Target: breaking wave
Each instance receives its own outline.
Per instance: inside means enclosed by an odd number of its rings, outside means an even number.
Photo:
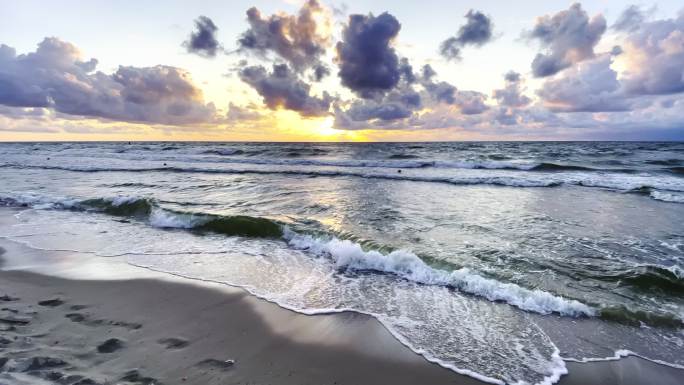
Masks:
[[[596,315],[596,310],[575,300],[569,300],[541,290],[530,290],[511,283],[505,283],[483,277],[466,268],[450,271],[436,269],[428,265],[415,254],[404,250],[397,250],[387,254],[372,250],[364,250],[360,244],[347,240],[341,240],[334,237],[327,239],[305,235],[286,230],[284,236],[290,246],[301,250],[305,250],[315,255],[328,257],[340,271],[368,271],[392,274],[404,279],[422,284],[445,286],[490,300],[504,302],[524,310],[544,314],[556,313],[567,316],[579,317]]]

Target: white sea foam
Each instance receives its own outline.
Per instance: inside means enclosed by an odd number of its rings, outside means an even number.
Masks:
[[[169,228],[190,229],[196,227],[200,221],[199,217],[189,214],[181,214],[172,212],[159,208],[154,208],[151,213],[149,219],[149,224],[152,226],[162,228]]]
[[[117,197],[105,198],[103,200],[110,203],[114,206],[120,206],[137,202],[145,198],[143,198],[136,196],[115,196]]]
[[[620,349],[615,351],[613,356],[605,357],[590,357],[580,358],[564,357],[563,360],[572,362],[587,363],[593,362],[616,361],[631,356],[640,358],[648,361],[667,366],[679,369],[684,369],[684,366],[661,360],[655,359],[650,358],[637,353],[630,350],[624,349]]]
[[[680,279],[684,279],[684,269],[681,268],[681,267],[674,265],[666,267],[666,269],[673,273],[676,277]]]
[[[597,315],[597,310],[578,301],[566,299],[538,289],[530,290],[511,283],[505,283],[483,277],[465,267],[451,272],[430,267],[416,255],[408,251],[399,250],[386,254],[372,250],[366,251],[358,244],[350,241],[335,238],[323,239],[295,233],[287,229],[284,236],[292,247],[310,252],[315,255],[329,257],[338,269],[359,270],[369,270],[393,274],[405,279],[423,284],[449,286],[464,292],[485,298],[491,301],[501,301],[524,310],[542,314],[557,313],[562,315],[576,317]]]
[[[661,201],[675,203],[684,203],[684,193],[666,192],[654,190],[649,195],[654,199]]]
[[[535,385],[552,385],[558,382],[562,376],[568,374],[567,368],[563,359],[560,355],[560,351],[556,348],[553,353],[549,362],[549,367],[545,369],[549,372],[542,381],[534,384]],[[521,381],[512,384],[515,385],[529,385],[529,382]]]

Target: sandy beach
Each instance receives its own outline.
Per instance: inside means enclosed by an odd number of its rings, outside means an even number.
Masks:
[[[431,363],[402,345],[373,318],[355,313],[309,316],[296,313],[252,296],[241,290],[214,284],[196,285],[179,279],[77,280],[60,278],[18,270],[0,272],[1,329],[0,350],[0,384],[230,384],[477,384],[482,383]],[[632,357],[617,361],[584,364],[568,363],[569,373],[561,379],[561,384],[681,384],[682,371]],[[3,253],[46,254],[15,244],[3,241]]]

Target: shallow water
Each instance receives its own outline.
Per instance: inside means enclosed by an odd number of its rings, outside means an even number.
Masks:
[[[19,216],[22,225],[0,228],[0,235],[39,248],[84,251],[100,256],[124,255],[131,265],[244,287],[257,295],[304,313],[350,310],[371,314],[381,320],[401,341],[429,359],[460,372],[492,382],[553,383],[565,368],[562,358],[595,359],[629,351],[671,365],[684,366],[684,203],[684,143],[464,143],[352,144],[62,143],[58,144],[0,144],[0,203],[27,209]]]

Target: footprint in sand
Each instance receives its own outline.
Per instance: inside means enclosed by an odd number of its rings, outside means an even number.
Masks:
[[[64,316],[69,319],[73,322],[82,322],[86,319],[84,315],[79,313],[69,313]]]
[[[64,301],[58,298],[53,299],[40,301],[39,300],[38,305],[42,306],[51,307],[56,307],[61,305],[65,303]]]
[[[136,384],[145,385],[161,385],[161,382],[160,382],[154,378],[144,376],[137,370],[132,370],[124,374],[120,379],[120,381],[123,381]]]
[[[174,337],[169,337],[171,338],[164,338],[157,341],[159,344],[164,345],[166,349],[181,349],[189,345],[188,341],[183,339]]]
[[[28,317],[19,316],[14,313],[6,313],[4,314],[0,313],[0,323],[11,325],[26,325],[31,322],[32,318]]]
[[[98,346],[97,347],[97,351],[100,353],[111,353],[121,349],[124,348],[124,343],[123,341],[116,338],[110,338]]]
[[[109,325],[121,327],[131,330],[136,330],[141,328],[142,324],[123,321],[119,321],[98,319],[90,319],[87,314],[79,313],[69,313],[64,316],[69,319],[73,322],[82,323],[89,326]]]
[[[235,365],[235,360],[230,360],[206,359],[197,363],[198,366],[214,369],[227,370],[231,368]]]

